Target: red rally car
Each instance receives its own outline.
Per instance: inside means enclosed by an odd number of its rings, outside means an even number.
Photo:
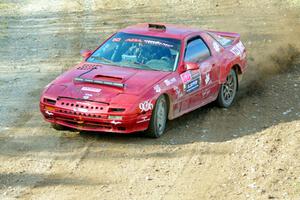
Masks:
[[[168,24],[138,24],[121,30],[110,37],[94,51],[88,50],[81,51],[84,61],[58,77],[45,87],[40,99],[40,109],[46,121],[52,123],[55,128],[69,127],[81,130],[106,132],[129,133],[143,131],[151,137],[160,137],[164,132],[167,120],[171,120],[211,102],[215,101],[222,107],[229,107],[234,102],[241,78],[246,69],[246,50],[240,39],[240,35],[236,33],[223,32],[204,30]]]

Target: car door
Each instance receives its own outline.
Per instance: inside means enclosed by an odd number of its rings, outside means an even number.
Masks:
[[[191,110],[202,105],[205,99],[209,94],[204,93],[211,85],[214,81],[214,74],[212,73],[213,65],[214,61],[212,56],[210,50],[205,42],[200,36],[196,36],[189,40],[187,44],[185,52],[184,61],[186,63],[190,62],[199,64],[200,70],[194,70],[190,72],[184,72],[192,74],[192,81],[188,82],[185,88],[185,93],[191,93],[189,98],[188,109]],[[199,81],[198,86],[195,80],[193,79],[198,77]],[[191,87],[198,87],[191,91],[187,90]]]
[[[181,105],[180,112],[183,113],[190,111],[190,102],[193,98],[196,94],[196,96],[200,94],[200,93],[196,91],[199,91],[201,83],[200,70],[188,70],[184,69],[182,73],[180,74],[181,84],[180,88],[182,88],[183,92],[182,102]],[[196,62],[197,58],[198,57],[199,57],[197,50],[197,40],[200,36],[194,36],[186,41],[186,42],[183,59],[183,63],[192,62]]]

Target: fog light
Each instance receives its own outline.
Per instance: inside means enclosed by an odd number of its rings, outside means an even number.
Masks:
[[[122,116],[114,116],[110,115],[109,114],[108,119],[115,120],[122,120]]]

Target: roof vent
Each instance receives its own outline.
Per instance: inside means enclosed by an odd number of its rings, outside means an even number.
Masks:
[[[166,26],[165,25],[155,24],[148,24],[148,28],[153,30],[164,31],[166,30]]]

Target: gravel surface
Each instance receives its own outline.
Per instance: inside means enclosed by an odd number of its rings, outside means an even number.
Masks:
[[[239,1],[235,0],[211,1],[189,1],[171,0],[163,1],[87,0],[67,1],[63,0],[15,1],[1,0],[0,5],[0,113],[0,199],[162,199],[300,199],[300,61],[299,57],[300,39],[300,0],[275,1],[267,0]],[[155,139],[144,138],[142,134],[124,135],[54,130],[42,118],[38,106],[40,91],[54,78],[81,60],[79,53],[80,49],[94,48],[114,31],[131,24],[156,21],[185,24],[196,27],[241,33],[243,40],[248,51],[249,69],[240,88],[238,99],[230,109],[221,109],[212,104],[169,122],[167,133],[161,138]]]

